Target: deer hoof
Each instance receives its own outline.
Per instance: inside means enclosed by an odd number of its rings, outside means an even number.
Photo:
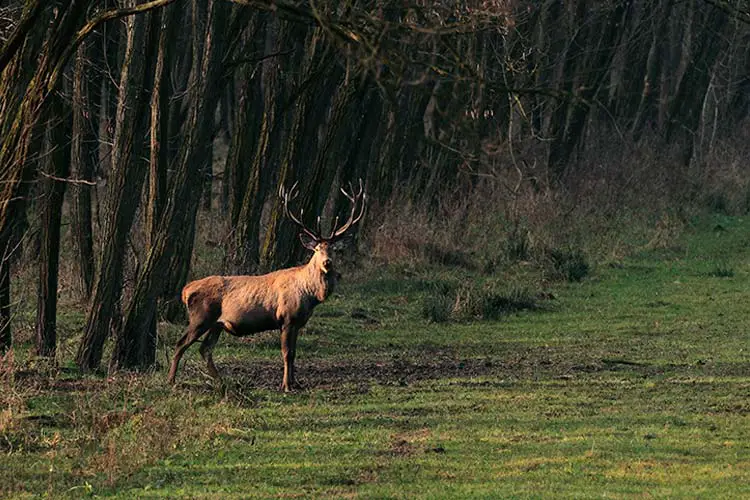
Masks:
[[[283,383],[282,382],[281,389],[283,392],[288,393],[295,392],[302,389],[301,385],[295,381],[294,382],[288,383],[287,384]]]

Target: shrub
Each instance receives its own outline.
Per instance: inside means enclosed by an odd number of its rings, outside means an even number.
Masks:
[[[513,312],[537,308],[536,296],[526,289],[514,286],[502,285],[492,282],[481,284],[471,281],[458,285],[439,284],[423,299],[422,314],[425,319],[434,322],[441,322],[478,319],[494,320]]]
[[[422,317],[432,322],[440,323],[449,321],[453,311],[458,283],[450,281],[436,281],[431,287],[423,300],[422,307]]]
[[[487,290],[482,297],[482,318],[487,319],[497,319],[510,313],[522,310],[532,310],[537,308],[537,302],[536,297],[525,288],[512,287],[505,291]]]
[[[449,296],[441,293],[434,293],[426,296],[423,302],[422,311],[422,316],[430,322],[441,323],[449,321],[452,313],[453,306],[453,302]]]
[[[531,254],[531,245],[528,230],[517,225],[509,232],[506,242],[506,254],[509,260],[514,261],[524,261],[529,259]]]
[[[721,214],[729,214],[731,211],[729,207],[730,203],[725,192],[718,192],[714,191],[709,193],[705,197],[705,203],[707,207],[711,212]]]
[[[548,256],[551,267],[553,278],[558,279],[566,280],[570,282],[579,282],[589,274],[590,268],[586,257],[583,252],[577,249],[564,249],[556,248],[548,251]]]
[[[734,277],[734,272],[733,268],[726,263],[717,263],[715,267],[708,272],[708,276],[712,277],[725,278],[729,278]]]

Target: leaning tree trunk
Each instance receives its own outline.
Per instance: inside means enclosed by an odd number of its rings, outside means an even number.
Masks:
[[[224,53],[224,28],[227,21],[229,6],[216,0],[209,1],[205,31],[200,33],[203,39],[203,51],[195,53],[189,86],[189,107],[184,128],[185,133],[178,155],[175,175],[166,206],[144,266],[137,279],[132,299],[125,316],[125,323],[117,339],[109,369],[132,368],[147,368],[155,362],[156,340],[150,327],[152,319],[156,311],[156,300],[163,293],[170,260],[180,256],[175,254],[175,247],[186,242],[186,227],[194,224],[202,190],[201,177],[205,172],[204,164],[209,161],[207,143],[211,136],[214,126],[214,112],[220,95],[223,73],[221,64]]]
[[[11,261],[17,246],[19,224],[25,214],[27,196],[35,175],[36,163],[29,161],[30,149],[37,124],[44,109],[44,104],[50,92],[55,88],[61,75],[57,69],[66,59],[65,49],[70,43],[89,1],[79,0],[64,4],[45,5],[43,11],[38,11],[38,2],[27,2],[28,24],[22,21],[19,27],[23,32],[16,31],[24,40],[13,46],[6,45],[0,54],[0,64],[4,68],[0,80],[0,101],[2,108],[0,115],[0,127],[2,139],[0,146],[0,250],[0,353],[11,347],[10,272]]]
[[[118,102],[112,156],[112,171],[109,178],[101,261],[95,282],[83,337],[75,361],[82,370],[98,370],[102,357],[104,344],[110,330],[110,320],[117,316],[122,284],[123,262],[128,235],[136,212],[145,175],[146,163],[139,159],[146,106],[146,97],[143,93],[146,83],[146,30],[149,21],[141,16],[127,19],[126,44],[119,87],[120,93]]]
[[[332,156],[334,145],[340,134],[345,123],[350,124],[346,119],[359,87],[356,82],[346,82],[343,78],[339,83],[330,106],[329,119],[325,127],[325,131],[311,166],[304,174],[304,180],[313,188],[308,190],[309,196],[309,204],[306,213],[321,214],[328,199],[339,165],[331,165],[334,160]],[[287,262],[295,262],[303,258],[305,252],[304,248],[296,243],[295,238],[290,238],[295,244],[289,248]]]
[[[724,36],[717,36],[727,24],[729,19],[728,15],[722,9],[711,6],[703,6],[709,12],[703,12],[704,16],[699,16],[700,27],[697,31],[695,44],[690,61],[679,83],[676,94],[669,105],[669,123],[667,129],[667,140],[678,142],[682,147],[683,155],[682,160],[684,165],[689,165],[697,142],[696,138],[701,117],[702,106],[714,71],[713,67],[720,53],[726,48],[727,42]]]
[[[168,262],[167,278],[162,289],[162,317],[168,321],[175,322],[184,315],[184,308],[180,299],[180,293],[188,278],[195,239],[196,214],[187,215],[188,222],[181,232],[179,238],[174,239]],[[225,58],[221,63],[227,63],[232,58],[238,42],[241,38],[241,27],[248,23],[249,9],[234,6],[228,27],[222,30],[221,37],[227,39],[220,42],[225,45]],[[209,147],[195,148],[190,161],[204,169],[212,159]],[[206,27],[202,29],[193,44],[195,48],[195,55],[187,58],[191,60],[200,60],[205,52],[205,46],[202,50],[202,41],[197,39],[204,36]],[[207,114],[201,125],[210,125],[209,135],[197,140],[199,144],[206,145],[214,126],[214,114]],[[189,124],[185,127],[193,133],[199,131],[192,123],[189,113],[192,107],[185,105],[182,122]],[[226,67],[222,67],[222,76],[218,78],[221,88],[215,90],[219,96],[224,92],[223,88],[229,75]],[[181,141],[181,150],[175,150],[175,154],[178,158],[177,163],[183,160],[181,155],[185,153],[184,141]],[[192,92],[186,92],[186,102],[190,102],[196,94]],[[193,68],[188,67],[186,80],[193,81],[190,76]],[[210,105],[216,107],[218,100]],[[201,26],[205,26],[205,21],[201,21]],[[209,78],[206,74],[200,78]],[[201,176],[199,181],[205,178]]]
[[[596,96],[610,68],[612,60],[628,23],[632,8],[630,2],[626,1],[615,6],[600,23],[587,19],[590,14],[585,6],[585,1],[579,4],[578,20],[589,24],[587,28],[582,28],[571,42],[563,70],[563,78],[565,82],[565,91],[576,98],[561,104],[552,120],[553,137],[550,144],[548,159],[548,169],[552,179],[556,181],[562,181],[569,163],[576,147],[580,145],[590,109],[590,100]],[[594,47],[586,49],[588,39],[596,41]]]
[[[12,42],[5,45],[0,51],[0,102],[2,106],[0,114],[0,166],[0,275],[0,318],[9,317],[10,295],[10,259],[15,250],[15,228],[24,215],[28,191],[36,175],[35,163],[28,161],[33,135],[48,96],[56,88],[66,64],[85,37],[103,22],[143,12],[177,0],[153,0],[133,8],[115,9],[98,13],[89,22],[84,22],[93,0],[71,0],[67,2],[42,2],[27,0],[22,22],[12,36]],[[0,321],[0,351],[10,346],[10,321]],[[22,66],[26,62],[30,62],[27,81],[15,81],[11,65]]]
[[[68,124],[60,96],[56,96],[50,104],[51,113],[45,136],[43,157],[44,169],[47,173],[43,182],[43,193],[39,264],[39,278],[37,308],[36,339],[36,347],[38,355],[54,358],[56,350],[56,315],[62,207],[66,185],[63,179],[68,175],[70,168],[70,150],[64,146],[67,142]]]
[[[294,113],[286,135],[283,153],[278,174],[278,186],[289,188],[291,183],[298,181],[301,187],[299,199],[295,201],[296,205],[308,213],[313,198],[317,198],[317,191],[326,188],[314,184],[314,180],[307,177],[307,170],[315,170],[311,167],[306,167],[306,162],[315,157],[318,146],[318,128],[330,102],[330,93],[323,91],[326,83],[326,77],[331,76],[332,52],[324,38],[321,29],[311,28],[307,36],[300,78],[296,83],[297,87],[292,95],[294,100]],[[291,226],[282,223],[282,213],[278,196],[273,203],[270,219],[266,229],[260,256],[261,265],[267,268],[289,265],[292,260],[296,239]]]
[[[359,118],[355,119],[357,123],[350,136],[344,137],[339,147],[341,155],[347,159],[342,166],[339,175],[339,186],[346,188],[350,185],[356,188],[361,180],[367,192],[368,173],[371,169],[370,160],[376,145],[376,137],[383,107],[381,98],[375,88],[368,83],[363,84],[364,88],[359,91],[364,95],[355,110]],[[351,207],[348,200],[338,192],[333,212],[338,217],[345,221]],[[354,227],[350,241],[356,257],[356,251],[358,247],[359,229],[360,225]]]
[[[151,36],[157,37],[158,43],[150,107],[149,150],[150,148],[148,185],[145,214],[145,228],[147,244],[147,250],[151,248],[158,228],[158,224],[163,212],[167,194],[167,173],[170,159],[167,145],[169,138],[169,102],[171,95],[169,82],[171,73],[170,68],[172,54],[175,47],[173,42],[174,30],[176,24],[178,11],[174,6],[170,6],[158,13],[153,13]]]
[[[169,164],[169,150],[166,146],[169,138],[169,100],[171,96],[169,82],[171,57],[175,48],[174,33],[178,11],[174,6],[168,6],[160,12],[154,12],[151,22],[151,40],[158,40],[156,60],[150,106],[149,145],[150,150],[148,184],[146,192],[145,223],[146,253],[152,251],[167,194],[167,176]],[[157,314],[153,314],[149,327],[149,338],[156,339],[157,331]]]
[[[269,170],[273,164],[272,157],[276,157],[280,148],[279,143],[283,121],[280,105],[283,99],[283,90],[280,78],[283,60],[278,57],[270,57],[261,64],[261,75],[257,78],[255,103],[260,104],[260,109],[247,118],[253,121],[252,126],[258,130],[254,144],[245,146],[248,150],[253,147],[251,164],[243,184],[238,186],[243,192],[235,192],[233,218],[236,214],[235,224],[234,253],[232,259],[232,267],[235,272],[248,273],[259,265],[259,236],[261,215],[271,179]],[[277,19],[271,18],[265,21],[265,56],[279,51],[286,39],[288,27]]]

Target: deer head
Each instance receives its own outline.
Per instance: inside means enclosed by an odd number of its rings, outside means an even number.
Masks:
[[[304,210],[300,210],[299,217],[294,215],[289,208],[289,202],[295,199],[299,194],[297,181],[288,192],[281,186],[279,193],[283,201],[284,214],[300,229],[299,237],[304,247],[314,252],[307,265],[317,270],[334,284],[338,275],[334,268],[334,255],[333,244],[344,236],[363,216],[366,198],[363,188],[361,179],[359,179],[359,186],[356,192],[350,182],[348,192],[341,187],[341,192],[351,203],[351,208],[348,219],[343,225],[339,226],[339,218],[335,217],[329,236],[324,236],[321,227],[321,219],[318,215],[315,232],[300,221]]]

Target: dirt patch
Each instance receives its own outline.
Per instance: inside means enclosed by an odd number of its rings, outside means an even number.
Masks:
[[[12,375],[14,387],[17,389],[60,392],[85,392],[101,390],[107,383],[106,379],[82,378],[61,378],[60,375],[64,371],[59,369],[58,373],[41,371],[32,369],[21,369],[13,371]]]
[[[393,456],[407,457],[419,452],[425,452],[432,448],[426,445],[432,434],[429,429],[425,428],[402,433],[395,434],[391,436],[391,441],[389,449],[381,453],[383,454]]]
[[[51,380],[47,389],[60,392],[84,392],[97,391],[103,389],[107,384],[105,380],[79,379],[62,379],[58,380]]]
[[[570,360],[560,353],[548,348],[527,349],[488,356],[477,356],[450,349],[419,348],[415,350],[397,353],[368,354],[366,358],[342,361],[298,359],[296,364],[299,381],[305,389],[327,389],[347,385],[360,392],[366,393],[369,384],[406,386],[421,381],[451,378],[461,379],[494,378],[517,380],[569,376],[576,373],[606,370],[608,366],[595,360]],[[282,374],[282,363],[278,361],[257,361],[252,363],[232,362],[224,363],[216,360],[225,381],[238,384],[245,388],[271,389],[279,386]]]
[[[408,456],[413,455],[416,451],[415,447],[410,443],[404,439],[400,439],[393,442],[389,450],[388,449],[388,454],[395,456]]]
[[[367,393],[372,384],[406,386],[423,381],[454,378],[456,384],[487,385],[495,386],[523,380],[570,380],[601,373],[634,373],[647,377],[658,375],[706,375],[718,371],[727,372],[727,367],[718,368],[710,366],[659,364],[621,359],[605,359],[592,350],[551,346],[530,346],[520,345],[495,346],[486,354],[454,347],[422,346],[405,350],[395,346],[378,351],[363,352],[359,357],[349,356],[345,359],[314,359],[301,354],[296,363],[298,380],[304,389],[336,389],[346,386],[348,391]],[[247,389],[278,389],[281,382],[283,367],[281,361],[270,360],[247,363],[235,360],[224,362],[216,360],[225,382]],[[199,360],[192,370],[206,371]],[[182,377],[193,377],[198,374],[194,372]]]

